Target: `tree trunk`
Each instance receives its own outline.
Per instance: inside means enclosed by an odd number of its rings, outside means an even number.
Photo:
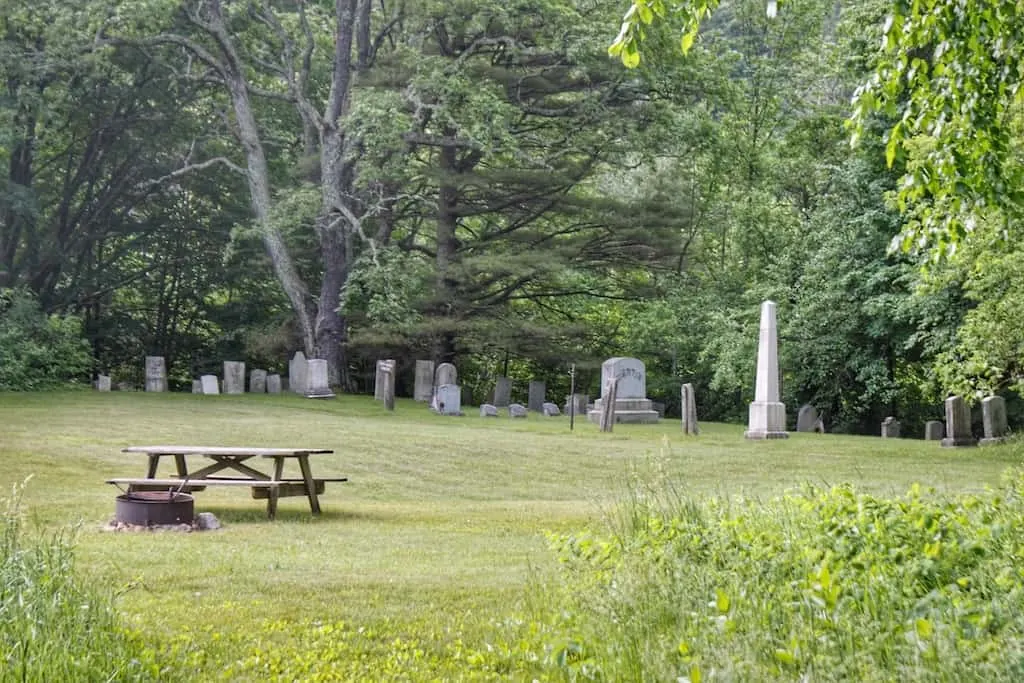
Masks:
[[[457,281],[450,271],[457,254],[458,244],[456,236],[458,216],[455,209],[458,199],[458,188],[454,181],[454,177],[457,172],[457,148],[452,145],[445,145],[440,148],[440,173],[441,181],[438,193],[438,208],[436,232],[436,305],[438,314],[443,317],[454,318],[455,310]],[[437,346],[437,358],[439,362],[455,362],[455,333],[450,327],[439,335]],[[454,138],[455,130],[446,130],[443,135]]]

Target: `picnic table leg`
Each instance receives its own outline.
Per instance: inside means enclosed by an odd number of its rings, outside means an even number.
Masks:
[[[177,454],[174,456],[177,472],[180,478],[188,478],[188,472],[184,454]]]
[[[156,454],[149,454],[148,459],[147,478],[151,479],[155,477],[158,467],[159,460],[160,456]]]
[[[317,495],[316,487],[316,483],[312,476],[307,454],[298,455],[298,460],[299,464],[305,484],[311,510],[313,514],[320,514],[320,508]]]
[[[277,504],[279,497],[279,489],[276,487],[270,487],[268,491],[268,498],[267,507],[269,519],[274,519],[276,515]],[[280,457],[275,457],[274,473],[272,479],[274,481],[278,481],[282,478],[284,462],[284,459]]]

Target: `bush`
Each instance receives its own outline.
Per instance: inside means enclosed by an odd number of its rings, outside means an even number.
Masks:
[[[708,680],[1024,680],[1024,469],[1008,473],[999,492],[946,499],[916,487],[903,497],[889,498],[859,493],[849,486],[804,490],[767,502],[711,500],[696,504],[639,491],[623,509],[625,514],[607,535],[579,534],[552,538],[564,564],[564,582],[539,602],[562,606],[536,618],[531,630],[545,635],[533,645],[534,659],[545,664],[540,676],[579,680],[689,681]]]
[[[0,390],[14,390],[25,391],[52,388],[71,381],[87,378],[91,362],[89,344],[81,335],[81,325],[78,318],[44,314],[33,297],[25,292],[12,290],[0,290]]]
[[[137,639],[121,629],[110,596],[87,585],[75,571],[71,535],[66,529],[49,536],[31,539],[26,536],[20,505],[21,487],[17,487],[0,516],[0,681],[79,681],[172,680],[171,670],[160,668],[149,650]]]

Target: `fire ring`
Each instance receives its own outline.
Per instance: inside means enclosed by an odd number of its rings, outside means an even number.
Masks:
[[[185,493],[169,491],[135,491],[116,496],[115,521],[125,524],[144,526],[192,524],[194,517],[194,496]]]

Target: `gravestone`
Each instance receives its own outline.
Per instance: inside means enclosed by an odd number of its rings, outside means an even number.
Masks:
[[[652,402],[652,409],[658,413],[659,418],[665,418],[666,406],[663,402]]]
[[[899,438],[901,434],[901,423],[892,416],[888,416],[883,422],[881,426],[881,438]]]
[[[528,399],[527,406],[530,411],[537,412],[542,412],[545,401],[546,391],[546,385],[544,381],[534,380],[529,382],[528,391]]]
[[[245,392],[245,363],[240,361],[224,361],[223,366],[223,393],[228,394],[241,394]]]
[[[925,422],[925,440],[942,440],[945,435],[945,424],[941,421],[934,420]]]
[[[308,381],[308,361],[302,351],[297,351],[289,362],[289,372],[288,381],[290,391],[299,394],[305,394],[307,389]]]
[[[383,401],[386,410],[393,411],[395,406],[395,361],[387,361],[384,366],[382,381],[383,387]]]
[[[806,404],[799,409],[798,414],[796,432],[810,433],[817,431],[818,423],[820,422],[817,410],[814,406]]]
[[[692,384],[688,383],[682,385],[681,390],[681,405],[682,433],[690,435],[695,435],[699,434],[699,428],[697,420],[696,405],[694,388]]]
[[[274,394],[280,394],[282,391],[282,379],[280,375],[275,373],[276,374],[269,374],[266,379],[266,385],[267,393]]]
[[[943,447],[967,447],[976,446],[977,442],[971,432],[971,417],[970,408],[961,396],[950,396],[945,401],[946,429],[946,437],[940,442]]]
[[[323,359],[309,359],[307,362],[307,387],[304,395],[308,398],[324,399],[336,397],[329,387],[328,368],[328,362]]]
[[[461,387],[453,384],[442,384],[437,387],[434,394],[432,408],[434,411],[442,415],[462,415],[461,408]]]
[[[586,416],[589,408],[589,395],[585,394],[573,394],[566,398],[565,407],[565,413],[577,416]]]
[[[551,417],[560,416],[561,413],[557,404],[549,402],[542,403],[542,414],[547,417]]]
[[[219,381],[216,375],[203,375],[200,379],[202,393],[206,395],[217,395],[220,393],[219,388]]]
[[[414,400],[421,402],[429,402],[432,396],[434,383],[434,373],[435,371],[434,362],[430,360],[417,360],[415,366]]]
[[[745,437],[749,439],[773,439],[788,438],[788,434],[785,430],[786,423],[785,406],[780,400],[780,390],[778,360],[777,337],[776,304],[771,301],[764,301],[761,306],[755,392],[755,400],[750,404],[748,426]]]
[[[622,423],[656,423],[659,419],[658,413],[653,409],[651,400],[646,397],[646,377],[644,363],[638,359],[627,357],[616,357],[606,360],[602,365],[602,398],[595,401],[594,408],[587,413],[589,421],[600,424],[607,398],[606,393],[612,385],[612,380],[618,380],[616,387],[616,398],[617,404],[613,412],[616,421]]]
[[[442,363],[436,366],[434,385],[439,388],[442,385],[457,385],[457,369],[452,363]]]
[[[386,385],[384,375],[385,372],[391,372],[393,375],[395,371],[396,361],[392,359],[376,360],[376,366],[374,392],[374,400],[384,400]]]
[[[514,418],[526,418],[528,413],[527,407],[518,403],[511,403],[508,407],[509,417]]]
[[[191,385],[191,390],[193,394],[202,394],[203,392],[202,383],[200,379],[193,379]]]
[[[145,359],[145,391],[150,392],[166,392],[168,388],[165,360],[163,356],[147,356]]]
[[[617,377],[612,377],[603,388],[602,395],[603,402],[600,409],[599,430],[602,432],[612,432],[616,421],[617,393],[621,378]]]
[[[982,399],[984,439],[979,440],[981,445],[995,445],[1005,441],[1008,431],[1005,401],[1001,396],[992,396]]]
[[[510,378],[504,377],[497,377],[493,399],[493,404],[498,407],[505,407],[509,406],[511,400],[512,382]]]
[[[491,404],[482,404],[480,407],[480,417],[498,417],[499,413],[497,407]]]
[[[101,392],[111,392],[111,377],[108,375],[104,375],[100,374],[102,375],[98,375],[96,385],[97,390]]]
[[[249,391],[251,393],[257,393],[261,394],[266,393],[267,387],[267,380],[268,374],[266,370],[259,369],[255,369],[250,372]]]

